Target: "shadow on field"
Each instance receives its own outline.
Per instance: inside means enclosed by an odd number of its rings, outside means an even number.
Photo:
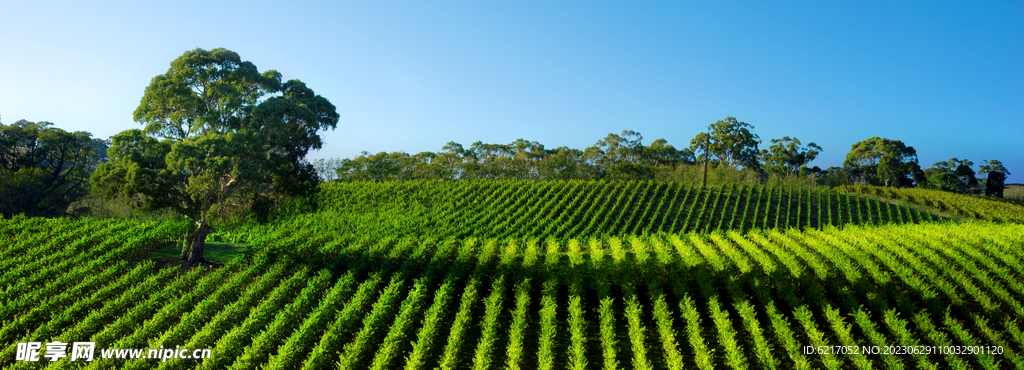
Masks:
[[[220,267],[228,263],[234,259],[239,258],[245,255],[248,249],[248,245],[240,243],[230,243],[206,242],[204,252],[204,261],[203,266],[215,268]],[[141,254],[135,259],[149,259],[154,261],[159,268],[168,267],[176,267],[182,265],[181,256],[181,247],[179,243],[175,242],[170,242],[159,245],[150,251]]]

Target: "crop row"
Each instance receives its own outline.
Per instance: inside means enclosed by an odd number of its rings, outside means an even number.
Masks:
[[[68,270],[71,280],[50,298],[40,298],[39,309],[7,295],[0,366],[27,367],[28,363],[13,363],[15,343],[22,341],[96,341],[98,348],[164,347],[211,348],[215,356],[200,363],[190,360],[159,361],[96,359],[89,368],[372,368],[376,369],[535,368],[835,368],[862,367],[1021,368],[1024,339],[1020,328],[1024,320],[1024,225],[982,223],[901,225],[793,230],[760,230],[573,239],[568,240],[395,238],[336,242],[309,228],[268,235],[268,243],[303,251],[305,257],[321,253],[338,257],[311,264],[294,255],[270,253],[236,261],[213,271],[197,270],[184,274],[145,263],[130,265],[117,261],[129,251],[164,238],[164,226],[108,223],[77,247],[91,270]],[[971,355],[844,356],[840,354],[806,355],[805,346],[998,346],[1002,352]],[[16,290],[23,277],[7,275],[0,285]],[[47,238],[55,240],[76,228],[68,224]],[[42,248],[57,254],[63,246],[47,244]],[[65,359],[54,367],[82,367]]]
[[[844,186],[843,190],[875,195],[931,207],[963,217],[968,217],[999,222],[1009,222],[1024,223],[1024,207],[998,198],[953,193],[943,191],[914,188],[902,189],[884,187],[857,185],[858,186]]]
[[[773,186],[727,185],[705,188],[689,184],[640,181],[622,182],[585,181],[463,181],[457,182],[415,181],[387,183],[333,183],[323,185],[320,194],[320,212],[296,216],[277,225],[246,228],[214,237],[241,241],[262,239],[268,229],[313,227],[329,230],[333,234],[345,234],[376,239],[397,236],[452,238],[553,238],[564,241],[570,238],[616,235],[648,235],[658,233],[678,233],[765,229],[819,229],[831,226],[921,223],[944,219],[939,216],[908,205],[898,205],[854,192],[848,193],[822,189],[788,188]]]

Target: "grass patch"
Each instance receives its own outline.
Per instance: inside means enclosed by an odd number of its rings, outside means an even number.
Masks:
[[[1007,184],[1004,189],[1004,198],[1011,199],[1020,200],[1024,200],[1024,184]]]
[[[243,254],[248,247],[245,243],[232,243],[206,242],[205,249],[203,255],[206,260],[215,264],[222,265]],[[181,255],[180,245],[176,243],[169,244],[160,249],[153,252],[150,256],[151,259],[158,262],[170,262],[177,261]]]

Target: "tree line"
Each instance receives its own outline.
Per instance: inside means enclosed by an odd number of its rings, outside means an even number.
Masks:
[[[430,179],[456,180],[463,179],[565,180],[572,179],[597,180],[680,180],[679,172],[701,170],[698,166],[705,165],[711,170],[738,171],[761,181],[772,179],[804,179],[813,185],[830,186],[860,184],[895,187],[919,187],[966,193],[983,189],[986,195],[1001,196],[1006,176],[1009,172],[998,160],[984,161],[976,173],[972,168],[973,162],[954,158],[949,163],[939,162],[926,170],[920,167],[915,149],[898,140],[872,137],[852,145],[843,165],[824,168],[808,166],[824,149],[812,142],[805,145],[798,138],[786,136],[771,140],[767,149],[759,149],[760,140],[750,124],[728,117],[709,125],[707,131],[697,134],[685,148],[676,148],[664,139],[657,139],[646,145],[640,132],[625,130],[619,134],[611,133],[590,147],[579,149],[562,146],[549,150],[539,142],[520,139],[508,144],[491,144],[477,141],[467,148],[456,142],[448,142],[437,152],[423,152],[412,154],[401,152],[363,153],[355,158],[314,160],[313,164],[323,181],[376,181]]]
[[[668,143],[666,139],[658,139],[645,146],[641,133],[626,129],[619,134],[611,133],[591,146],[583,149],[570,148],[565,146],[549,149],[539,142],[520,139],[508,144],[491,144],[478,141],[466,147],[456,142],[448,142],[437,152],[424,152],[413,154],[402,152],[363,153],[353,159],[321,159],[313,162],[324,180],[359,181],[409,180],[414,179],[530,179],[534,180],[553,179],[564,180],[571,179],[650,180],[664,178],[677,166],[708,162],[712,168],[726,167],[731,169],[752,171],[768,176],[793,177],[821,171],[806,166],[823,150],[813,142],[803,146],[798,138],[785,137],[771,140],[772,144],[768,149],[758,150],[759,138],[752,132],[753,126],[729,116],[710,125],[707,132],[696,135],[688,147],[678,148]]]

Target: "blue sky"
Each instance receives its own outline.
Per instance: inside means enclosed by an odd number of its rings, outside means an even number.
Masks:
[[[102,138],[139,125],[130,118],[151,78],[166,71],[170,62],[188,49],[225,47],[264,70],[277,69],[287,79],[298,78],[337,106],[341,118],[338,129],[324,134],[325,148],[309,157],[353,157],[361,151],[438,151],[447,141],[507,143],[521,137],[549,146],[589,147],[608,133],[630,129],[643,133],[646,143],[661,137],[680,148],[710,123],[730,115],[753,125],[764,142],[787,135],[818,144],[826,150],[812,165],[839,166],[853,143],[874,136],[900,140],[916,148],[923,168],[948,158],[1001,159],[1012,173],[1010,183],[1024,181],[1024,2],[796,2],[524,2],[261,2],[179,1],[171,3],[10,1],[0,4],[0,120],[8,124],[20,119],[53,121],[58,128],[89,131]]]

